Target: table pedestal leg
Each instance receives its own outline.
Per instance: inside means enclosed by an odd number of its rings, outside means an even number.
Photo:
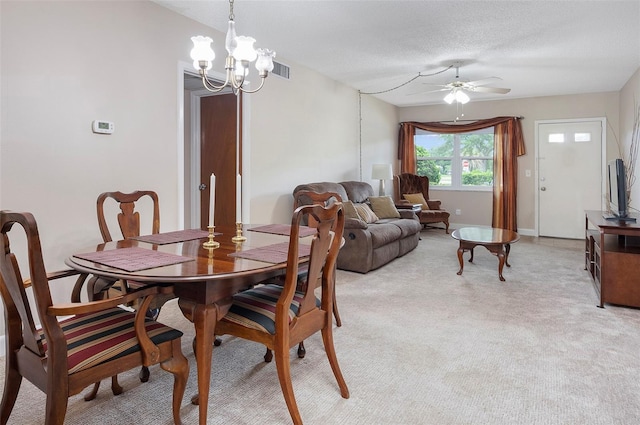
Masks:
[[[187,319],[193,322],[196,334],[194,347],[197,367],[198,394],[192,397],[192,403],[199,405],[199,425],[207,425],[207,420],[208,398],[210,386],[211,366],[213,348],[215,325],[218,319],[218,307],[214,304],[198,304],[180,299],[179,304],[180,308]]]

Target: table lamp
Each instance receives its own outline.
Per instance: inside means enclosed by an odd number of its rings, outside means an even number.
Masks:
[[[385,196],[385,180],[391,180],[393,177],[391,164],[373,164],[372,169],[372,179],[380,180],[379,192],[379,196]]]

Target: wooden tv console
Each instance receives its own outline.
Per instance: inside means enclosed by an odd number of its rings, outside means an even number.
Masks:
[[[629,214],[637,221],[628,221],[608,220],[604,218],[605,212],[590,209],[586,213],[585,226],[585,269],[589,271],[593,279],[594,288],[600,300],[599,307],[604,307],[605,303],[631,307],[640,307],[640,214]]]

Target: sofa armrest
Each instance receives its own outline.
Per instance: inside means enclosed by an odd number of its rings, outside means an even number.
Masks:
[[[437,199],[431,199],[426,201],[430,209],[434,210],[438,210],[441,209],[441,201]]]
[[[368,224],[362,220],[353,218],[346,218],[344,228],[347,229],[366,229],[368,228]]]
[[[399,214],[402,219],[408,219],[419,220],[419,219],[415,212],[411,210],[405,209],[398,209]]]

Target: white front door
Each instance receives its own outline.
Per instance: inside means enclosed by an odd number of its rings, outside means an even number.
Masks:
[[[605,123],[604,119],[592,120],[573,120],[565,122],[536,122],[538,155],[537,189],[538,199],[538,212],[539,236],[579,239],[584,237],[585,210],[600,210],[602,205],[602,179],[603,173],[602,134]]]

